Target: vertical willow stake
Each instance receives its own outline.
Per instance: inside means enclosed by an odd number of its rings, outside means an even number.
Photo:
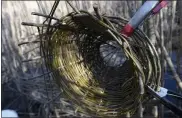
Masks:
[[[131,118],[131,115],[128,111],[126,114],[126,118]]]
[[[179,27],[180,25],[179,31],[180,33],[178,39],[179,37],[179,45],[180,43],[177,55],[178,56],[177,59],[177,70],[178,74],[181,74],[182,76],[182,7],[178,7],[180,6],[182,6],[182,1],[177,1],[178,6],[177,10],[178,9],[177,13],[178,11],[179,17]],[[182,108],[182,101],[178,101],[180,108]],[[179,90],[179,87],[178,89],[179,93],[182,93],[182,91]]]
[[[165,47],[164,42],[164,29],[163,31],[164,24],[163,19],[164,19],[163,15],[163,11],[161,11],[159,15],[160,17],[159,16],[160,20],[159,19],[160,25],[159,27],[160,31],[160,42],[158,43],[162,44],[160,46],[161,52],[160,56],[161,58],[161,86],[164,86],[164,82],[165,82],[164,78],[165,68],[165,60],[163,50],[161,48],[164,47]],[[161,118],[163,118],[163,105],[161,104],[159,105],[158,105],[160,113],[159,111],[159,113]]]
[[[138,112],[139,118],[143,118],[143,113],[144,109],[142,103],[140,102],[138,110],[140,110]]]
[[[171,16],[170,29],[169,37],[167,38],[169,38],[168,41],[169,42],[167,46],[170,46],[166,48],[168,49],[169,51],[169,55],[171,53],[172,49],[172,40],[173,36],[172,38],[173,34],[172,35],[173,30],[175,21],[174,23],[175,19],[176,11],[176,1],[172,1],[171,10]],[[170,49],[171,50],[169,50],[169,49]]]

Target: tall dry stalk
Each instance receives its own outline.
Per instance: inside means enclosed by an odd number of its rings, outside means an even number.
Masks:
[[[178,12],[177,10],[179,17],[178,16],[179,26],[179,30],[178,28],[179,33],[178,37],[179,43],[180,44],[178,48],[179,48],[177,51],[177,63],[176,61],[177,65],[177,73],[180,75],[182,75],[182,7],[179,7],[182,6],[182,1],[179,1],[177,2],[179,6],[178,5]],[[180,101],[178,101],[179,107],[182,108],[182,102]],[[180,92],[179,88],[177,88],[179,93],[181,93],[181,90]]]

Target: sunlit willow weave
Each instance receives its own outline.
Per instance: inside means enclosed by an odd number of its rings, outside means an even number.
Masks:
[[[39,30],[41,42],[41,50],[46,63],[47,68],[51,71],[56,82],[63,91],[65,95],[74,105],[77,112],[80,112],[90,116],[119,116],[130,112],[132,115],[136,110],[140,102],[145,101],[148,97],[145,89],[145,85],[148,85],[156,89],[160,84],[160,64],[157,52],[151,42],[141,30],[137,29],[131,37],[132,38],[126,38],[119,32],[128,21],[123,18],[99,15],[97,12],[92,14],[88,12],[80,10],[71,13],[59,19],[53,19],[58,21],[52,25],[43,23],[46,27],[43,28]],[[49,16],[47,21],[49,22],[52,18]]]

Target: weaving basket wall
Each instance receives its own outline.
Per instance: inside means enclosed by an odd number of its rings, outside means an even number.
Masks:
[[[156,89],[160,84],[160,64],[157,52],[147,37],[141,30],[137,29],[131,37],[126,39],[120,32],[123,27],[128,21],[120,17],[106,16],[95,14],[91,14],[85,11],[81,11],[77,12],[73,12],[59,19],[56,19],[57,22],[52,25],[48,24],[48,26],[39,29],[41,55],[43,56],[47,67],[52,73],[54,79],[59,86],[63,91],[66,97],[74,104],[76,111],[91,116],[99,116],[103,117],[118,116],[125,114],[129,111],[132,115],[136,110],[140,102],[143,102],[149,98],[146,94],[145,89],[145,85],[149,85],[151,87]],[[49,17],[47,21],[49,22],[53,18]]]

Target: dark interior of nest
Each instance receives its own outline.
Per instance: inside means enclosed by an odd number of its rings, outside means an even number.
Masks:
[[[60,21],[55,24],[58,27],[52,31],[50,36],[45,38],[48,41],[43,43],[42,50],[48,54],[53,56],[53,58],[44,56],[48,68],[53,72],[53,76],[59,86],[63,89],[65,94],[75,105],[76,110],[82,113],[97,116],[118,116],[130,112],[131,114],[135,112],[140,102],[142,102],[146,99],[144,91],[144,85],[147,84],[153,87],[159,86],[160,71],[158,57],[153,46],[140,30],[137,30],[131,38],[126,39],[118,33],[127,22],[126,20],[118,17],[113,17],[101,16],[101,19],[94,15],[85,12],[80,14],[72,13],[60,19]]]

